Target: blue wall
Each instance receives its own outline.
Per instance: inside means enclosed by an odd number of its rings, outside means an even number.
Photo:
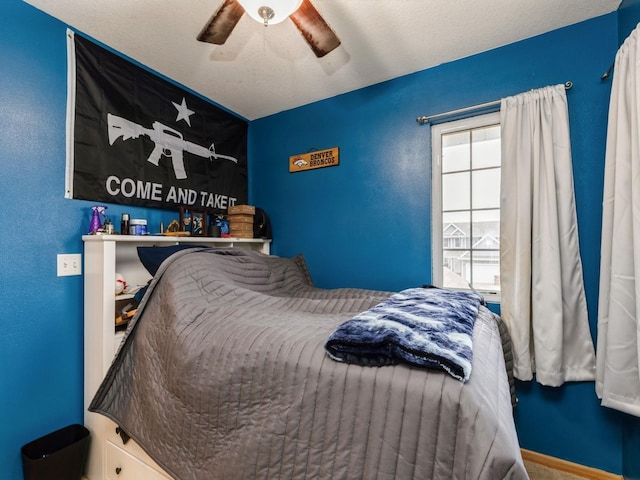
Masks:
[[[64,199],[66,94],[66,26],[19,0],[1,0],[0,5],[0,203],[0,270],[3,274],[0,290],[1,321],[0,332],[0,478],[7,480],[22,479],[20,447],[32,440],[71,423],[83,423],[83,280],[81,276],[56,277],[56,255],[60,253],[82,253],[81,235],[88,232],[92,202]],[[108,205],[107,216],[119,227],[120,214],[125,210],[135,218],[147,218],[150,228],[158,228],[162,220],[166,226],[176,213]]]
[[[640,20],[640,0],[623,0],[618,10],[618,19],[619,23],[618,30],[618,36],[619,42],[621,45],[624,41],[635,28]]]
[[[77,203],[64,200],[64,157],[65,99],[66,95],[64,27],[17,0],[0,3],[0,110],[2,120],[0,124],[0,229],[0,269],[4,277],[0,291],[2,310],[0,341],[0,408],[3,428],[0,434],[0,468],[3,478],[22,479],[19,446],[53,429],[82,420],[82,277],[56,278],[56,253],[81,253],[80,226],[85,214]]]
[[[283,256],[303,252],[319,287],[354,286],[395,290],[430,281],[430,129],[416,125],[415,117],[480,103],[541,86],[572,80],[575,86],[569,93],[578,216],[591,325],[595,326],[598,275],[602,179],[609,83],[599,79],[614,58],[618,40],[617,16],[612,14],[509,46],[250,123],[250,200],[270,213],[275,236],[274,252]],[[81,234],[88,230],[91,203],[64,199],[66,73],[65,25],[18,0],[0,1],[0,200],[0,270],[4,275],[0,293],[3,316],[0,337],[0,477],[9,480],[22,479],[19,446],[61,426],[82,421],[82,277],[56,277],[56,254],[82,252]],[[618,473],[622,471],[623,417],[599,406],[591,382],[551,390],[532,384],[519,384],[518,429],[524,447]],[[293,174],[288,173],[288,155],[335,146],[340,147],[341,166]],[[147,217],[152,227],[168,220],[165,212],[126,208],[132,215]],[[110,204],[108,214],[115,221],[124,209]]]
[[[394,290],[430,282],[430,128],[416,124],[416,116],[433,114],[490,101],[538,87],[571,81],[575,84],[568,94],[581,251],[592,331],[595,337],[599,272],[599,260],[606,123],[611,82],[599,80],[614,58],[618,43],[617,14],[611,14],[524,41],[252,122],[250,126],[250,198],[271,215],[275,240],[274,253],[285,256],[303,252],[315,281],[321,287],[353,286]],[[591,381],[554,389],[528,383],[518,383],[519,404],[516,410],[516,420],[522,447],[617,473],[622,473],[622,416],[600,406]],[[317,148],[340,147],[340,166],[289,174],[288,156]]]

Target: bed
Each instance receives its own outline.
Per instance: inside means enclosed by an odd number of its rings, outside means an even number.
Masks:
[[[480,305],[472,330],[473,355],[471,375],[464,381],[438,368],[422,368],[404,363],[379,367],[364,366],[334,360],[325,348],[328,338],[347,321],[389,299],[394,293],[349,288],[325,289],[315,288],[303,257],[283,258],[240,249],[191,248],[179,251],[152,250],[139,257],[154,276],[128,328],[123,342],[89,409],[114,420],[125,438],[133,438],[165,471],[178,480],[259,479],[528,479],[522,460],[513,418],[512,391],[506,366],[499,318]]]

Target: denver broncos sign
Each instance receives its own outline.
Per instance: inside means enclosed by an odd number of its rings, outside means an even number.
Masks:
[[[294,155],[289,157],[289,172],[295,172],[332,166],[337,166],[339,163],[339,147],[335,147],[324,150],[318,150],[302,154]]]

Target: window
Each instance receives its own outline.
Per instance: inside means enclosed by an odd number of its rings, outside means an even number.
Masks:
[[[489,300],[497,301],[500,290],[500,200],[501,150],[499,112],[432,126],[432,187],[433,283],[438,286],[456,289],[476,289]]]

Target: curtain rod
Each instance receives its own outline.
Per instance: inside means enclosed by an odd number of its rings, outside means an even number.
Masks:
[[[429,116],[420,116],[416,118],[416,122],[420,125],[428,123],[434,119],[443,117],[447,116],[451,116],[463,113],[468,112],[479,110],[483,110],[500,104],[502,100],[498,100],[494,101],[488,102],[485,103],[458,109]],[[568,90],[572,88],[573,84],[570,80],[564,83],[565,90]]]

